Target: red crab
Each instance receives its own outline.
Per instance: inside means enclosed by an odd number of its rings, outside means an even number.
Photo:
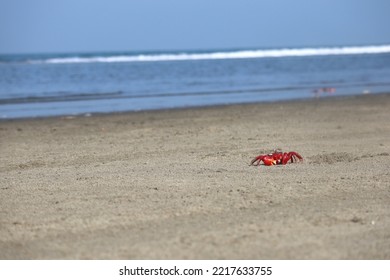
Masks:
[[[280,150],[274,150],[274,152],[269,154],[264,155],[260,155],[255,158],[251,161],[250,165],[254,165],[256,166],[260,165],[261,161],[263,161],[264,165],[270,166],[273,165],[284,165],[291,161],[291,163],[299,161],[303,161],[303,157],[299,154],[296,152],[292,151],[287,153],[288,152],[283,152]]]

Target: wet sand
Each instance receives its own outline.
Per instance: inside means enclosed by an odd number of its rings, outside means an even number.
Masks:
[[[86,117],[0,121],[0,259],[390,259],[390,94],[351,97],[163,111],[116,114]],[[305,162],[283,166],[249,166],[250,160],[256,155],[270,151],[275,148],[300,152]]]

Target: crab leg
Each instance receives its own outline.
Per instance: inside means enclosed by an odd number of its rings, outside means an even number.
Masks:
[[[251,161],[250,165],[258,166],[265,156],[266,155],[260,155],[256,157]]]
[[[264,165],[270,166],[271,165],[275,165],[277,164],[277,160],[272,157],[272,155],[259,155],[251,161],[250,165],[254,165],[256,166],[260,165],[261,161],[263,161]]]
[[[285,153],[283,154],[282,163],[283,165],[287,164],[290,159],[291,161],[291,163],[299,161],[303,161],[303,157],[299,154],[295,152],[288,152],[290,153]]]

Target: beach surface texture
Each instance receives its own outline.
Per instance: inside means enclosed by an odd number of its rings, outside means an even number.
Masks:
[[[379,94],[259,104],[101,115],[86,117],[60,117],[39,119],[5,120],[0,122],[0,259],[390,259],[390,94]],[[303,162],[282,166],[249,166],[251,159],[262,153],[267,153],[276,148],[299,152],[304,158]]]

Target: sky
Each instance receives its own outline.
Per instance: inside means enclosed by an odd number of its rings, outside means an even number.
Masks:
[[[235,48],[260,48],[303,47],[357,45],[390,44],[390,0],[384,0],[0,0],[0,53],[53,53],[64,52],[166,50]]]

